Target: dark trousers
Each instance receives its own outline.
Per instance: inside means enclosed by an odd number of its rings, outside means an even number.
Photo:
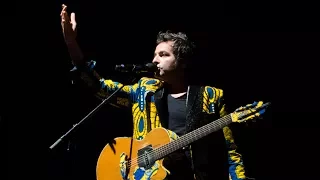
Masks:
[[[194,174],[191,161],[190,153],[188,151],[184,151],[180,150],[182,151],[175,152],[165,157],[163,163],[164,167],[170,171],[170,174],[167,176],[166,180],[194,180]]]

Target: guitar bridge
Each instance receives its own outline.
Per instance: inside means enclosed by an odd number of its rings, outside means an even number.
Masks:
[[[148,169],[152,167],[155,162],[155,158],[153,154],[152,155],[152,151],[153,149],[151,145],[149,145],[139,150],[138,151],[138,163],[139,167],[145,167],[143,168]]]

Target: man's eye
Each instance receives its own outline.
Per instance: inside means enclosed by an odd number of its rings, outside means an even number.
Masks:
[[[168,56],[170,54],[166,53],[159,53],[160,56]]]

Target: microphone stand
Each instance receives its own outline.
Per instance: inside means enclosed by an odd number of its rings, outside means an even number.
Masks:
[[[109,96],[105,99],[96,107],[83,118],[77,123],[73,125],[73,127],[52,144],[49,148],[52,149],[55,147],[67,137],[68,137],[69,134],[74,131],[75,127],[76,128],[82,123],[89,118],[96,112],[107,102],[118,92],[125,86],[124,83],[121,87],[116,90]],[[133,77],[132,82],[133,83],[136,79],[136,77]]]

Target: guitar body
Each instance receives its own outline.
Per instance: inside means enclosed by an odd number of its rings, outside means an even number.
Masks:
[[[97,162],[96,171],[97,180],[121,180],[126,179],[135,180],[163,180],[167,175],[167,170],[162,166],[163,159],[156,161],[150,169],[139,168],[137,160],[138,154],[139,149],[143,148],[147,146],[151,145],[153,149],[161,146],[172,141],[166,129],[162,128],[156,128],[148,133],[148,135],[142,140],[136,140],[131,137],[122,137],[116,138],[112,144],[107,144],[101,152]],[[126,168],[121,168],[121,164],[125,165],[125,159],[126,155],[131,161],[131,167],[127,162],[127,173],[124,172]],[[128,176],[124,179],[124,174],[128,174]]]

